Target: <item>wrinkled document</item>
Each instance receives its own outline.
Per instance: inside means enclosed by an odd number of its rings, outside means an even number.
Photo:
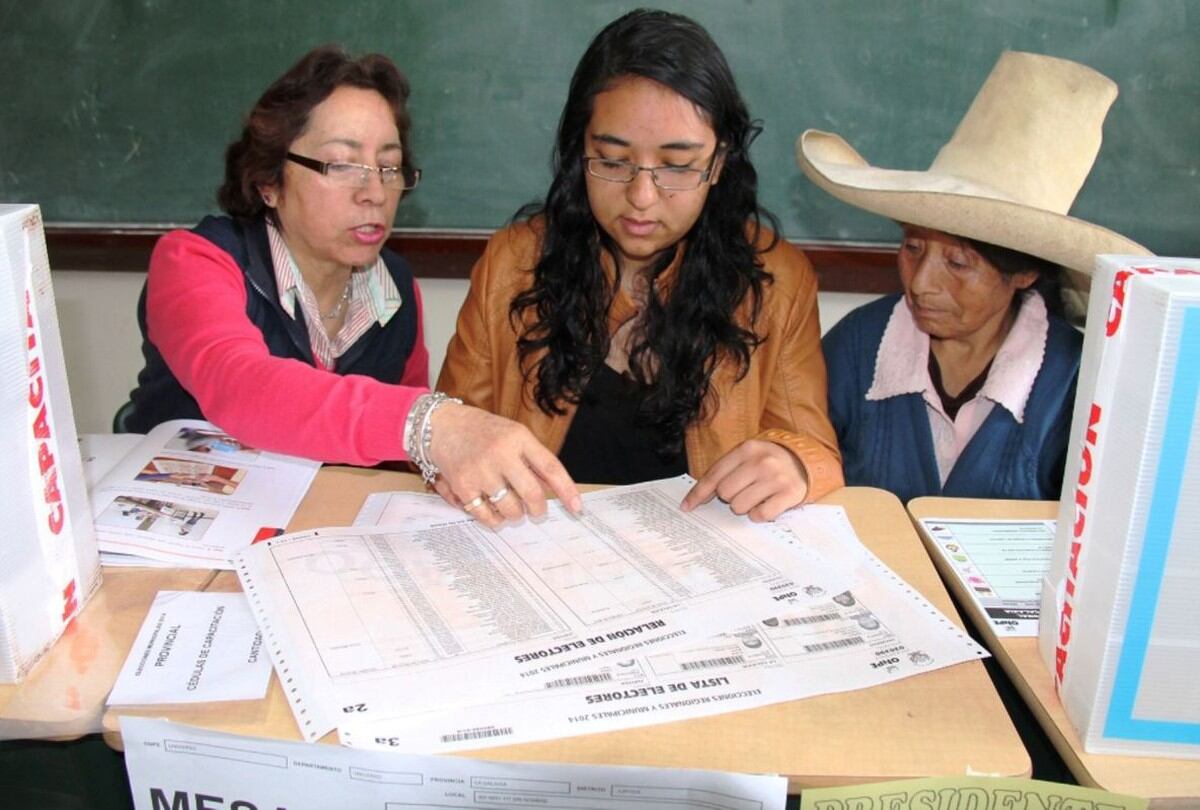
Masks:
[[[821,560],[783,545],[768,531],[716,503],[686,514],[677,507],[691,483],[682,478],[587,493],[584,516],[574,517],[554,503],[546,517],[493,531],[459,513],[387,526],[328,529],[296,533],[257,544],[238,555],[237,572],[258,621],[268,638],[275,668],[291,685],[287,693],[305,739],[314,739],[347,722],[397,716],[421,708],[469,704],[517,691],[545,665],[563,663],[563,676],[598,660],[618,661],[632,653],[703,641],[717,629],[748,625],[775,608],[777,588],[790,588],[790,573],[816,574]]]
[[[784,810],[787,782],[784,777],[747,775],[694,770],[607,766],[498,763],[452,757],[438,757],[359,751],[332,746],[268,740],[211,732],[149,718],[121,717],[121,727],[131,790],[136,810],[189,807],[258,808],[348,807],[363,808],[488,808],[521,806],[618,810]]]
[[[338,725],[341,742],[352,747],[415,751],[444,752],[614,730],[751,708],[828,693],[868,687],[985,656],[985,652],[864,547],[856,537],[843,508],[833,506],[808,506],[759,529],[770,534],[776,546],[796,554],[790,576],[770,585],[771,608],[743,626],[726,624],[727,631],[700,641],[653,650],[630,650],[615,658],[580,656],[578,661],[546,661],[525,673],[520,687],[501,698],[377,719],[351,715]],[[367,504],[381,519],[391,519],[387,510]]]

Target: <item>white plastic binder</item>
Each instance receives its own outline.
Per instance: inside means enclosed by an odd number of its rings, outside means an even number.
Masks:
[[[0,503],[4,530],[0,540],[0,682],[10,683],[18,681],[54,643],[100,583],[100,566],[68,387],[40,211],[36,205],[0,204],[0,432],[6,449],[0,455]]]
[[[1197,608],[1200,585],[1200,260],[1100,256],[1094,276],[1054,552],[1042,591],[1040,648],[1066,710],[1088,752],[1200,758],[1200,625]]]

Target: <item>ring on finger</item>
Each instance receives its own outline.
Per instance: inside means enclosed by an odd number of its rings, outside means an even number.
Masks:
[[[484,502],[484,495],[480,495],[463,504],[463,509],[469,512],[482,506]]]
[[[488,501],[493,504],[498,502],[509,495],[510,491],[507,486],[503,486],[495,492],[487,497]]]

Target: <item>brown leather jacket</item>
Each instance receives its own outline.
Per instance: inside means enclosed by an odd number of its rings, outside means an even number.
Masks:
[[[775,281],[765,286],[761,312],[754,331],[767,337],[752,354],[748,373],[738,382],[733,364],[721,363],[714,372],[709,392],[708,419],[691,424],[684,437],[690,475],[698,478],[725,453],[752,437],[773,442],[790,450],[803,462],[810,483],[806,500],[815,500],[844,484],[834,431],[827,415],[826,372],[820,341],[816,279],[806,256],[783,239],[762,259]],[[519,366],[515,331],[508,315],[513,297],[532,283],[532,270],[539,256],[538,223],[518,223],[494,234],[472,272],[468,295],[459,314],[455,336],[450,340],[437,389],[527,426],[546,447],[556,453],[561,449],[575,409],[565,402],[566,415],[547,415],[537,407]],[[610,335],[636,311],[633,301],[620,292],[609,314]],[[670,283],[678,265],[661,274],[660,285]],[[772,234],[764,231],[760,244],[768,242]]]

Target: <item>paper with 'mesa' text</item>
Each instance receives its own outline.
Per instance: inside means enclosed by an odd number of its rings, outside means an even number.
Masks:
[[[121,727],[131,790],[136,810],[188,807],[273,808],[340,807],[377,808],[441,808],[445,810],[478,810],[522,806],[629,810],[784,810],[788,780],[781,777],[693,770],[616,766],[533,764],[361,751],[341,747],[262,739],[212,732],[148,718],[122,717]]]

